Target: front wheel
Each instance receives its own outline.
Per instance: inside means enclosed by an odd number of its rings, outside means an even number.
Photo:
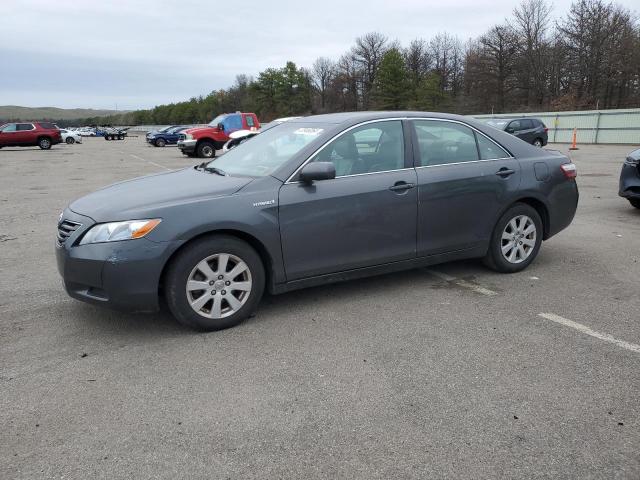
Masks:
[[[75,143],[75,139],[72,137],[67,137],[65,141],[66,143],[70,145]]]
[[[628,199],[631,205],[636,208],[640,209],[640,199]]]
[[[264,267],[259,256],[251,246],[235,237],[218,235],[203,238],[192,243],[179,253],[172,262],[167,272],[165,284],[166,298],[169,308],[179,322],[196,329],[207,331],[218,330],[238,325],[255,311],[264,291],[265,279]]]
[[[517,203],[508,209],[497,222],[492,235],[488,252],[483,262],[491,269],[504,273],[514,273],[524,270],[536,257],[541,245],[543,233],[542,221],[537,211],[527,204]]]
[[[165,140],[161,138],[160,138],[155,141],[155,146],[158,147],[164,147],[166,144]]]
[[[215,158],[215,150],[216,152],[215,146],[212,142],[208,141],[203,141],[198,145],[197,150],[198,157],[203,158]]]
[[[40,140],[39,138],[38,144],[39,148],[43,150],[47,150],[51,148],[51,140],[48,138],[41,138]]]

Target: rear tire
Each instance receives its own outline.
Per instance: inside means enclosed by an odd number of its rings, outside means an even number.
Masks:
[[[542,242],[543,228],[541,217],[533,207],[522,203],[516,203],[507,210],[499,219],[494,229],[487,254],[483,260],[484,264],[493,270],[503,273],[514,273],[524,270],[536,258]]]
[[[38,144],[39,148],[43,150],[47,150],[51,148],[51,140],[47,137],[43,137],[38,140]]]
[[[628,199],[631,205],[636,208],[640,209],[640,199]]]
[[[71,145],[75,143],[75,139],[72,137],[67,137],[65,141],[67,144]]]
[[[124,135],[119,135],[118,138],[118,140],[124,140]]]
[[[534,146],[541,148],[543,147],[543,140],[540,138],[536,138],[533,143]]]
[[[235,326],[254,313],[263,294],[265,282],[264,266],[259,256],[253,248],[245,242],[234,237],[223,235],[212,235],[197,240],[187,246],[171,261],[165,277],[165,288],[167,305],[174,316],[180,323],[199,330],[208,331],[219,330]]]
[[[209,141],[202,141],[197,147],[197,153],[198,157],[203,158],[214,158],[215,156],[216,148],[214,143]]]
[[[166,143],[164,139],[160,138],[155,141],[155,146],[158,147],[165,147]]]

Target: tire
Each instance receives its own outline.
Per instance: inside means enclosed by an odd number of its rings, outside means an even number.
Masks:
[[[105,140],[109,141],[111,140],[111,136],[110,135],[106,135],[104,136]]]
[[[540,138],[536,138],[533,143],[534,146],[541,148],[543,147],[543,140]]]
[[[211,235],[195,241],[187,245],[170,263],[165,278],[165,294],[168,307],[176,319],[184,325],[203,331],[214,331],[236,326],[255,312],[264,291],[265,281],[264,265],[254,249],[245,242],[234,237],[223,235]],[[218,259],[227,257],[225,273],[218,273],[223,271]],[[220,279],[222,275],[232,273],[236,268],[241,271],[233,278],[227,276]],[[203,285],[203,289],[194,288],[187,290],[188,282],[196,286]],[[233,289],[234,284],[243,289]],[[233,302],[228,301],[233,296]],[[205,266],[205,271],[200,269]]]
[[[67,137],[65,141],[67,144],[71,145],[75,143],[75,139],[72,137]]]
[[[124,135],[118,135],[118,140],[124,140]]]
[[[628,199],[631,205],[636,208],[640,209],[640,199]]]
[[[215,156],[216,147],[214,143],[209,141],[204,141],[197,145],[197,156],[200,158],[214,158]]]
[[[500,217],[493,231],[488,251],[483,261],[489,268],[502,273],[514,273],[524,270],[536,258],[542,242],[543,228],[541,217],[533,207],[522,203],[517,203],[512,206]],[[523,234],[523,232],[530,231],[532,225],[534,228],[533,233]]]
[[[165,147],[166,143],[166,141],[164,139],[160,138],[155,141],[155,146],[158,147]]]
[[[43,150],[47,150],[51,148],[52,144],[51,145],[51,140],[47,137],[43,137],[38,140],[38,144],[39,148]]]

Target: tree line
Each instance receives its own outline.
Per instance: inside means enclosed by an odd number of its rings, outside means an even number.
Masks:
[[[357,38],[354,45],[338,59],[319,57],[310,68],[302,68],[291,62],[280,68],[267,68],[254,78],[239,74],[233,85],[186,101],[104,118],[83,119],[79,123],[142,124],[167,124],[206,123],[220,112],[253,111],[265,122],[277,117],[357,110],[429,110],[468,114],[534,111],[624,108],[640,107],[640,25],[636,16],[620,5],[599,0],[575,0],[565,18],[554,19],[551,4],[548,0],[523,0],[504,22],[494,25],[478,38],[464,41],[447,33],[440,33],[429,39],[416,39],[404,46],[379,32],[369,32]]]

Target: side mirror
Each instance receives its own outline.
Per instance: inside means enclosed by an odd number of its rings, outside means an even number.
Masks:
[[[512,127],[508,127],[504,130],[508,133],[513,134],[515,130]]]
[[[224,131],[224,127],[223,123],[218,123],[217,127],[219,131]]]
[[[336,177],[335,165],[331,162],[311,162],[302,169],[299,175],[300,181],[307,184],[311,184],[315,181],[333,179]]]

